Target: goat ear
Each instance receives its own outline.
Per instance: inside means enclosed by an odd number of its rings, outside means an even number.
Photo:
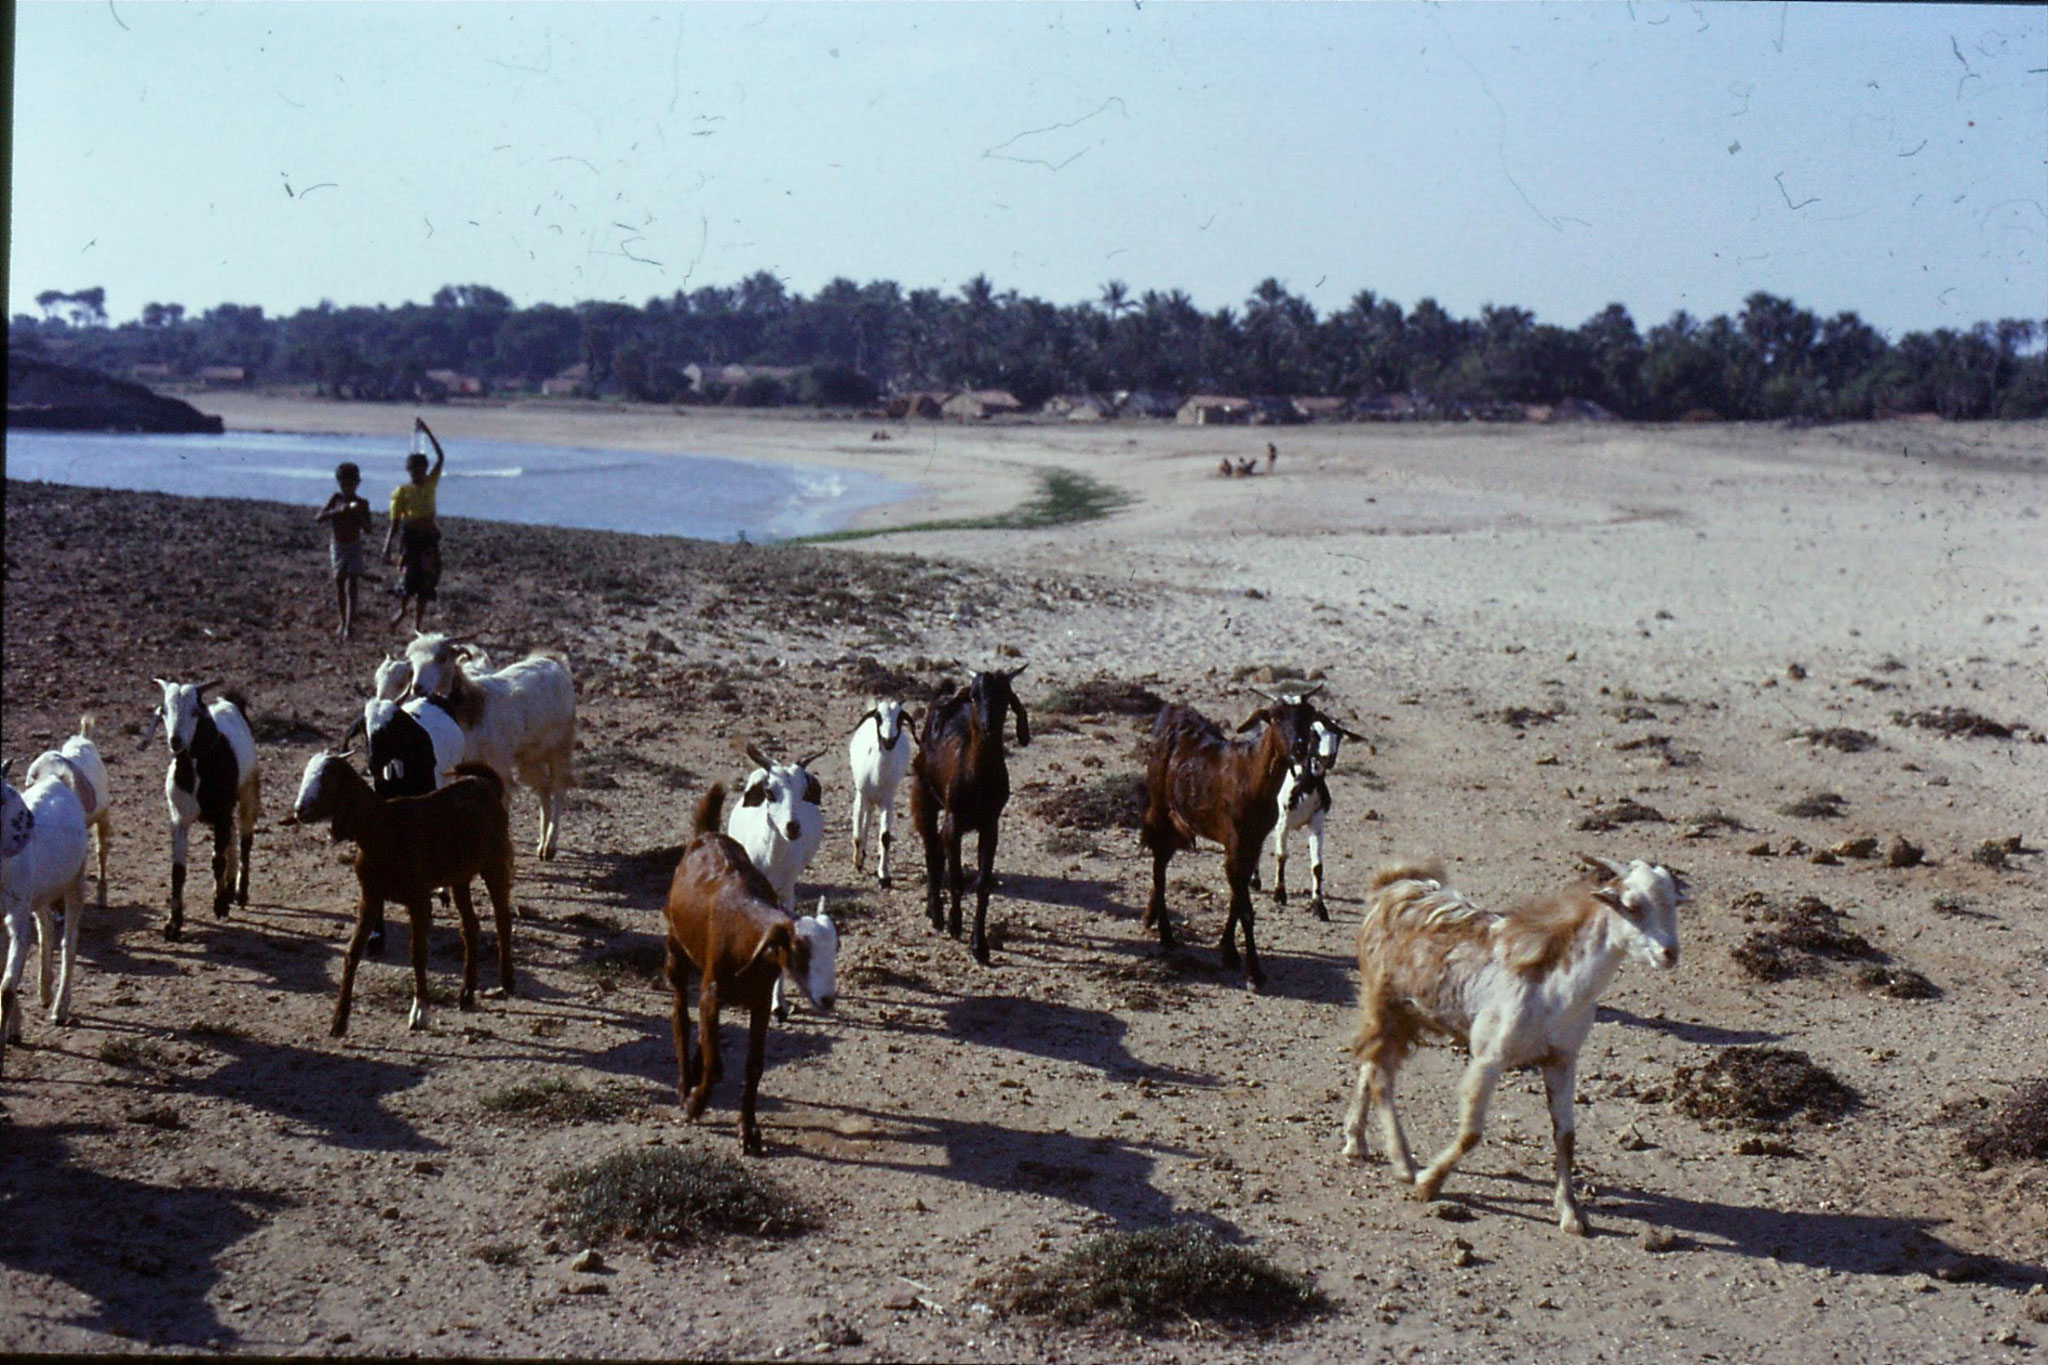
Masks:
[[[1594,899],[1598,900],[1617,910],[1621,910],[1625,908],[1621,892],[1615,887],[1601,887],[1592,892]]]
[[[1666,867],[1664,869],[1673,881],[1675,891],[1681,901],[1689,896],[1691,887],[1689,878],[1686,873],[1678,869]]]
[[[773,924],[762,937],[748,961],[747,967],[767,956],[772,963],[774,954],[780,954],[783,963],[787,962],[794,948],[795,940],[791,923],[784,919]]]
[[[1012,695],[1009,705],[1015,715],[1017,727],[1017,739],[1019,747],[1028,747],[1031,741],[1031,735],[1028,714],[1023,704]]]
[[[1263,707],[1255,711],[1236,727],[1235,733],[1242,734],[1268,719],[1267,709]]]
[[[1366,737],[1333,720],[1325,718],[1326,725],[1333,731],[1346,739],[1363,742]]]
[[[807,772],[804,793],[804,800],[813,805],[817,805],[821,803],[822,792],[821,785],[816,777]]]

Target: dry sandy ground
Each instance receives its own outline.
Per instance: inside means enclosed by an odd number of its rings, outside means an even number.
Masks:
[[[98,712],[119,810],[109,911],[88,913],[73,1027],[32,1016],[0,1086],[0,1349],[947,1359],[2017,1359],[2048,1338],[2048,1171],[1962,1163],[1957,1118],[2041,1071],[2048,1024],[2048,896],[2038,853],[1990,868],[1969,855],[1987,837],[2048,844],[2048,587],[2048,428],[1895,424],[1793,433],[1767,428],[962,429],[730,417],[525,406],[442,415],[453,459],[465,435],[826,460],[927,481],[933,502],[880,518],[1003,508],[1047,465],[1093,473],[1137,500],[1110,520],[1049,531],[917,534],[801,553],[452,523],[447,618],[505,656],[546,645],[571,657],[581,690],[580,778],[558,862],[520,864],[519,997],[405,1032],[404,930],[365,976],[347,1043],[324,1036],[353,883],[322,836],[277,825],[306,756],[348,718],[380,645],[331,646],[322,549],[300,510],[8,485],[4,748],[26,755]],[[1487,1138],[1447,1187],[1455,1224],[1401,1197],[1383,1166],[1338,1161],[1360,889],[1382,859],[1436,853],[1473,896],[1496,905],[1564,881],[1579,850],[1681,865],[1696,886],[1676,972],[1623,969],[1582,1060],[1579,1159],[1596,1236],[1569,1240],[1550,1225],[1548,1125],[1533,1077],[1504,1085]],[[848,922],[836,1016],[798,1015],[771,1035],[761,1171],[819,1211],[809,1235],[658,1252],[625,1242],[583,1295],[545,1181],[573,1165],[655,1142],[736,1152],[731,1086],[694,1130],[674,1108],[665,998],[638,969],[655,945],[665,855],[738,736],[827,756],[827,843],[804,885],[841,903]],[[1137,926],[1148,874],[1131,831],[1059,832],[1047,816],[1142,760],[1140,720],[1053,712],[1061,685],[1109,674],[1234,719],[1247,707],[1236,673],[1324,669],[1330,707],[1366,734],[1333,777],[1330,924],[1260,901],[1270,989],[1254,996],[1214,965],[1222,878],[1213,852],[1176,860],[1170,898],[1193,943],[1163,964]],[[1017,651],[1039,738],[1014,757],[990,970],[924,926],[914,838],[893,891],[852,875],[842,747],[873,659],[924,686]],[[1091,1230],[1190,1220],[1315,1276],[1332,1309],[1269,1340],[1064,1330],[989,1315],[982,1279],[1021,1256],[1053,1257]],[[265,802],[250,908],[164,943],[163,751],[134,752],[156,674],[223,674],[247,689],[264,738]],[[1675,1069],[1758,1042],[1805,1050],[1862,1096],[1848,1116],[1779,1133],[1797,1156],[1743,1155],[1747,1131],[1693,1120],[1668,1101]],[[1764,984],[1731,958],[1761,911],[1812,894],[1940,995],[1908,1001],[1858,988],[1855,963]],[[409,412],[232,398],[230,425],[392,432],[395,464]],[[615,1097],[617,1118],[545,1125],[498,1117],[484,1099],[550,1077]],[[1448,1136],[1456,1055],[1433,1051],[1406,1073],[1409,1130],[1425,1146]],[[1778,855],[1786,845],[1903,834],[1927,850],[1923,867]],[[1942,738],[1891,716],[1946,704],[2033,728],[2010,740]],[[1259,452],[1270,433],[1282,448],[1275,477],[1214,479],[1218,455]],[[1591,832],[1580,823],[1625,798],[1667,817]],[[1789,737],[1835,726],[1867,731],[1875,747],[1849,754]],[[1781,813],[1815,791],[1843,798],[1835,819]],[[452,929],[435,927],[436,971],[450,981]]]

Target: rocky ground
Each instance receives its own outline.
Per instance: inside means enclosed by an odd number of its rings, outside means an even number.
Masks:
[[[325,836],[279,825],[306,758],[347,723],[388,638],[333,643],[323,553],[303,509],[7,484],[4,751],[25,758],[95,713],[118,811],[107,910],[87,912],[75,1024],[32,1016],[0,1082],[0,1349],[898,1359],[2018,1359],[2048,1335],[2048,1169],[1969,1160],[1963,1139],[2043,1065],[2048,1018],[2048,693],[2038,510],[2048,489],[2048,437],[2039,426],[1822,430],[1287,432],[1276,477],[1209,479],[1217,458],[1261,433],[1016,428],[952,439],[1011,489],[1034,467],[1080,467],[1135,499],[1110,520],[1048,531],[895,536],[841,551],[753,548],[450,522],[447,620],[505,659],[545,646],[571,659],[581,699],[578,774],[558,860],[519,864],[521,994],[406,1032],[405,930],[362,978],[349,1039],[325,1036],[353,883]],[[1405,1200],[1382,1164],[1338,1160],[1360,892],[1376,862],[1432,853],[1489,905],[1564,882],[1580,850],[1680,865],[1695,885],[1677,971],[1623,970],[1581,1063],[1579,1157],[1596,1236],[1570,1240],[1550,1225],[1548,1123],[1533,1075],[1504,1085],[1487,1137],[1432,1207]],[[741,773],[737,740],[827,755],[827,842],[804,884],[845,922],[839,1010],[774,1029],[762,1095],[769,1156],[749,1166],[815,1212],[807,1234],[672,1247],[622,1240],[582,1273],[549,1179],[612,1153],[658,1146],[737,1153],[731,1081],[701,1126],[680,1120],[659,964],[659,900],[696,795]],[[1333,780],[1330,924],[1261,900],[1268,991],[1253,995],[1215,962],[1223,889],[1214,853],[1181,856],[1170,889],[1192,945],[1162,960],[1137,925],[1149,874],[1119,801],[1142,764],[1143,722],[1078,685],[1127,681],[1235,720],[1247,681],[1316,673],[1358,731]],[[968,668],[1023,660],[1036,742],[1013,757],[989,970],[924,925],[916,843],[904,822],[894,888],[852,873],[842,741],[874,688],[916,695]],[[998,1315],[990,1279],[1026,1257],[1043,1264],[1095,1230],[1192,1222],[1315,1278],[1330,1306],[1272,1338],[1234,1338],[1189,1318],[1145,1336]],[[224,675],[248,692],[266,776],[250,907],[164,942],[163,747],[137,753],[156,676]],[[1760,1127],[1728,1115],[1727,1059],[1756,1046],[1800,1051],[1853,1094]],[[1448,1137],[1457,1056],[1433,1051],[1404,1077],[1405,1114],[1420,1146]],[[507,1108],[536,1084],[574,1096],[537,1116]],[[454,929],[435,926],[436,979],[453,983]],[[529,846],[538,823],[521,793],[514,833]],[[832,442],[795,426],[762,445]]]

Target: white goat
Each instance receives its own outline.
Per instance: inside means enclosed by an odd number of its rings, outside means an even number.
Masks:
[[[850,738],[848,752],[853,788],[852,816],[855,872],[864,872],[870,824],[879,823],[878,881],[882,887],[890,886],[890,851],[893,840],[893,801],[910,762],[912,750],[910,727],[903,704],[894,700],[873,699]]]
[[[0,779],[0,900],[9,938],[4,971],[0,976],[0,1056],[6,1042],[20,1039],[22,1023],[18,991],[26,960],[28,929],[33,918],[41,947],[39,990],[41,1003],[50,1007],[52,1023],[69,1019],[72,972],[84,902],[84,879],[89,846],[85,812],[77,797],[63,781],[53,776],[37,781],[21,791]],[[49,915],[59,905],[64,918],[61,966],[52,972],[58,933]]]
[[[727,819],[726,835],[738,843],[773,888],[784,913],[794,915],[796,880],[814,857],[822,841],[821,785],[806,767],[822,755],[816,753],[790,764],[776,764],[751,743],[744,746],[745,754],[756,766],[743,783],[741,798]],[[773,991],[773,1011],[777,1020],[786,1020],[791,1012],[779,979]]]
[[[172,759],[164,784],[172,829],[171,905],[165,935],[175,941],[182,933],[184,908],[183,895],[191,825],[199,821],[213,829],[214,915],[225,919],[231,902],[246,906],[253,832],[260,808],[260,779],[256,746],[240,699],[231,693],[206,704],[201,695],[219,683],[185,684],[156,678],[163,700],[155,715],[163,727]]]
[[[1587,1226],[1572,1183],[1575,1125],[1573,1105],[1577,1056],[1592,1027],[1598,1000],[1627,956],[1660,968],[1675,967],[1679,954],[1676,908],[1685,895],[1683,876],[1639,858],[1627,865],[1586,857],[1600,877],[1503,915],[1481,909],[1441,883],[1436,869],[1384,868],[1374,878],[1369,907],[1357,934],[1361,982],[1359,1027],[1350,1050],[1361,1063],[1357,1088],[1345,1121],[1343,1155],[1363,1160],[1364,1118],[1369,1102],[1379,1118],[1393,1173],[1424,1201],[1433,1199],[1458,1161],[1480,1141],[1488,1104],[1506,1069],[1535,1066],[1544,1074],[1555,1143],[1555,1206],[1562,1230],[1584,1236]],[[1462,1106],[1459,1135],[1418,1176],[1394,1104],[1395,1075],[1411,1050],[1430,1034],[1465,1044],[1471,1053],[1460,1088]]]
[[[376,699],[396,703],[404,698],[410,685],[412,666],[407,657],[387,655],[374,671],[372,695]],[[471,677],[478,677],[490,671],[487,653],[472,645],[458,644],[456,654]]]
[[[80,802],[93,837],[97,866],[97,907],[106,909],[108,845],[111,827],[108,779],[103,760],[91,737],[95,720],[90,714],[80,718],[78,734],[66,739],[59,749],[43,753],[28,767],[24,780],[31,785],[51,775],[64,782]]]
[[[510,787],[516,780],[533,788],[541,804],[541,831],[535,854],[544,860],[556,853],[561,806],[571,782],[576,718],[575,686],[567,665],[560,659],[536,654],[494,672],[474,677],[468,672],[462,643],[439,633],[417,635],[407,648],[413,694],[437,699],[465,734],[464,759],[489,764]]]
[[[1309,757],[1299,774],[1291,766],[1282,780],[1276,800],[1279,817],[1270,840],[1275,866],[1274,901],[1284,905],[1288,899],[1285,878],[1288,838],[1294,830],[1307,827],[1313,889],[1310,909],[1318,920],[1328,921],[1323,874],[1324,823],[1333,804],[1326,781],[1344,738],[1359,737],[1324,717],[1311,723],[1312,742]],[[1255,872],[1252,884],[1256,889],[1259,881]]]

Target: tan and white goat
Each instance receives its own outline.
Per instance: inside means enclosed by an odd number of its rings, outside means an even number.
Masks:
[[[1676,908],[1685,895],[1684,879],[1667,868],[1638,859],[1626,865],[1586,856],[1598,879],[1534,901],[1505,915],[1480,908],[1444,885],[1436,868],[1387,867],[1375,875],[1369,907],[1359,929],[1360,1021],[1351,1050],[1360,1063],[1358,1086],[1345,1121],[1343,1153],[1363,1160],[1365,1113],[1369,1102],[1379,1119],[1393,1173],[1426,1201],[1434,1198],[1456,1163],[1480,1141],[1488,1104],[1505,1071],[1537,1066],[1544,1076],[1555,1141],[1556,1208],[1562,1230],[1584,1236],[1587,1224],[1572,1185],[1575,1064],[1593,1023],[1598,999],[1629,956],[1661,969],[1675,967],[1679,956]],[[1415,1045],[1434,1035],[1465,1044],[1471,1055],[1460,1086],[1461,1114],[1458,1136],[1418,1174],[1394,1107],[1395,1077]]]

